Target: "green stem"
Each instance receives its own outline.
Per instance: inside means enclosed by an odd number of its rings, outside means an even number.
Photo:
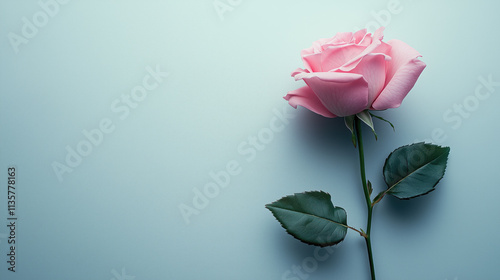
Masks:
[[[370,266],[371,274],[371,279],[375,280],[375,271],[372,253],[370,234],[371,232],[371,228],[372,212],[373,206],[370,199],[369,189],[368,191],[366,176],[365,171],[364,155],[362,135],[361,125],[361,121],[357,118],[355,118],[356,134],[358,145],[359,156],[361,177],[365,199],[366,201],[368,214],[367,215],[367,227],[365,239],[367,248]]]

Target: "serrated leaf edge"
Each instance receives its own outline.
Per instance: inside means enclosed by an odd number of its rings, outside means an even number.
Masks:
[[[410,174],[406,176],[400,180],[395,184],[394,185],[389,187],[386,191],[384,191],[385,194],[389,194],[401,200],[407,200],[425,195],[435,190],[435,187],[441,180],[443,178],[446,171],[448,161],[448,157],[450,152],[450,147],[445,147],[438,145],[430,143],[422,142],[417,142],[419,143],[415,143],[402,146],[396,149],[392,152],[389,155],[386,159],[385,163],[384,164],[384,169],[385,167],[387,162],[393,153],[402,148],[412,146],[412,145],[423,144],[433,145],[439,148],[443,148],[448,151],[444,154],[427,163],[421,167],[419,169],[429,164],[442,157],[442,156],[446,156],[446,163],[445,161],[443,176],[441,176],[428,192],[414,196],[410,197],[404,197],[406,198],[399,197],[394,194],[390,193],[389,191],[396,186],[402,181],[413,173]],[[385,173],[384,175],[384,182],[385,180]]]
[[[303,240],[297,237],[285,227],[285,225],[277,218],[275,214],[270,208],[272,208],[294,212],[305,214],[311,216],[317,217],[334,223],[344,227],[347,229],[352,228],[347,225],[342,224],[325,218],[307,213],[300,212],[282,208],[277,208],[279,207],[272,206],[272,204],[284,198],[293,196],[297,194],[320,193],[327,194],[334,208],[339,208],[343,210],[347,213],[344,208],[334,205],[331,201],[331,196],[329,193],[322,191],[307,191],[300,193],[293,193],[295,194],[285,196],[271,203],[265,205],[265,207],[271,212],[273,216],[280,224],[282,228],[286,230],[286,232],[292,236],[296,239],[306,244],[315,246],[326,247],[336,245],[342,242],[347,234],[348,230],[343,238],[337,242],[323,243],[314,243]]]

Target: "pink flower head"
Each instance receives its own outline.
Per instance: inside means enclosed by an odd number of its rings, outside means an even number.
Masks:
[[[297,80],[303,80],[307,85],[301,88],[289,92],[284,98],[295,108],[299,105],[325,117],[340,117],[354,115],[367,109],[374,110],[382,110],[399,107],[403,100],[414,85],[426,64],[418,59],[421,55],[414,49],[400,40],[391,40],[386,43],[382,41],[384,28],[380,27],[373,35],[364,29],[356,32],[337,33],[333,38],[317,40],[310,48],[300,51],[306,69],[299,68],[291,74]]]

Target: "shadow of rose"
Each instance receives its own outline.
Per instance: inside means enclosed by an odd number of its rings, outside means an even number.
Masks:
[[[316,114],[303,108],[299,107],[295,120],[296,124],[295,127],[297,136],[310,151],[324,156],[333,153],[345,160],[353,161],[353,158],[348,156],[350,154],[354,151],[353,145],[351,141],[351,134],[345,125],[343,118],[327,118]]]

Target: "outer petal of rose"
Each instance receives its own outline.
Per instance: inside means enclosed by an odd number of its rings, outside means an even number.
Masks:
[[[390,57],[384,54],[378,53],[380,54],[369,54],[364,57],[357,66],[349,73],[354,73],[361,74],[368,84],[368,99],[367,110],[371,106],[373,102],[382,91],[385,85],[386,77],[386,61],[390,61],[392,59]]]
[[[390,108],[395,108],[400,106],[403,100],[414,85],[417,80],[419,76],[426,66],[426,64],[417,58],[413,58],[413,59],[403,66],[399,68],[392,78],[388,83],[384,89],[372,104],[372,109],[377,110],[384,110]]]
[[[311,72],[322,72],[321,60],[322,54],[322,53],[307,54],[301,53],[303,61],[305,68]]]
[[[317,114],[327,117],[332,118],[337,117],[327,109],[321,102],[316,95],[307,85],[303,87],[289,92],[283,99],[287,100],[292,107],[297,108],[297,106],[301,106],[306,108]]]
[[[321,52],[321,46],[322,42],[326,40],[327,39],[320,39],[312,43],[312,46],[306,49],[303,49],[301,52],[301,54],[302,56],[316,53]]]
[[[324,46],[329,44],[333,41],[335,37],[331,37],[333,38],[324,38],[319,40],[315,42],[317,44],[316,47],[317,50],[316,53],[318,52],[322,52],[324,50]]]
[[[386,43],[392,47],[387,54],[392,58],[391,62],[388,64],[387,75],[387,83],[389,82],[399,69],[407,64],[412,60],[420,56],[419,52],[414,49],[405,43],[399,40],[391,40]]]
[[[311,73],[306,69],[298,68],[290,74],[292,75],[290,76],[294,77],[298,74],[303,73]]]
[[[349,73],[327,72],[323,72],[319,73],[306,73],[296,75],[296,79],[303,79],[317,96],[321,102],[329,111],[338,116],[346,116],[353,115],[362,111],[365,110],[368,104],[368,85],[362,75]]]
[[[312,54],[314,53],[314,51],[313,47],[308,47],[310,48],[304,49],[301,51],[301,56]]]

